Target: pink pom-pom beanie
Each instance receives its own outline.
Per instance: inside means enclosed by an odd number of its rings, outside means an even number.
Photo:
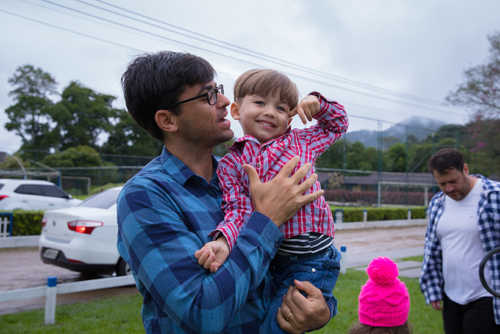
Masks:
[[[361,290],[359,297],[359,321],[363,324],[375,327],[390,327],[401,326],[407,321],[410,307],[410,303],[408,291],[405,284],[398,279],[398,267],[391,259],[384,257],[380,257],[371,261],[366,271],[367,271],[369,278]]]

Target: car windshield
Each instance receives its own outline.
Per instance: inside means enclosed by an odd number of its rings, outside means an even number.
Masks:
[[[79,206],[107,209],[114,205],[121,190],[121,188],[113,188],[102,192],[90,197],[82,202]]]

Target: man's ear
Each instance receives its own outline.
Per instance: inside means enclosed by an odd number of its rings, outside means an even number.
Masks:
[[[239,111],[240,107],[238,103],[237,102],[233,102],[230,107],[230,109],[231,115],[234,120],[239,120],[240,118],[240,113]]]
[[[155,114],[155,121],[157,125],[162,131],[167,132],[175,132],[178,130],[177,119],[177,115],[170,111],[166,109],[160,109],[162,110],[158,110]]]
[[[469,175],[469,169],[467,163],[464,163],[463,170],[463,171],[466,176]]]

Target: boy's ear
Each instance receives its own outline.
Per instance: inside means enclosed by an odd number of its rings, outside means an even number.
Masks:
[[[178,130],[177,119],[177,115],[170,111],[165,109],[160,109],[162,110],[158,110],[155,114],[155,121],[157,125],[162,131],[167,132],[175,132]]]
[[[234,120],[239,120],[240,118],[240,113],[239,111],[240,107],[238,103],[237,102],[233,102],[230,107],[230,109],[231,115]]]

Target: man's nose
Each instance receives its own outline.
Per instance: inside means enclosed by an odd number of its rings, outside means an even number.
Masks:
[[[227,107],[230,103],[229,99],[224,95],[220,93],[218,93],[217,102],[217,107],[222,108],[223,108]]]

